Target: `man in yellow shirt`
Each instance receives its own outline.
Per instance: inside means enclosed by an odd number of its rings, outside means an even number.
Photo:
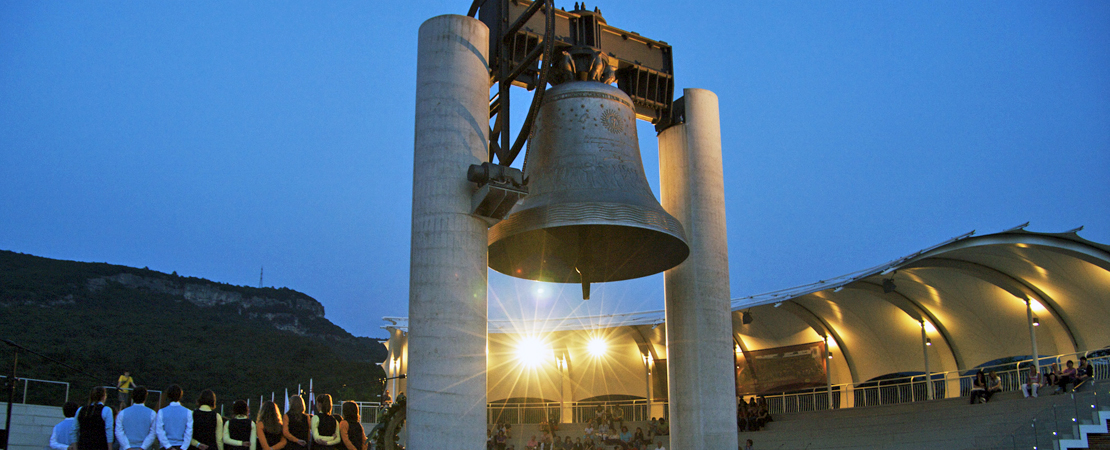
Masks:
[[[123,375],[120,376],[117,383],[118,392],[118,396],[120,404],[120,410],[129,406],[130,406],[130,395],[131,389],[134,384],[133,378],[129,375],[129,371],[125,370]]]

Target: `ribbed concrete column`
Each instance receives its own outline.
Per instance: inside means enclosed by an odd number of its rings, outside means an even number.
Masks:
[[[717,97],[711,91],[687,88],[684,93],[686,123],[669,128],[659,135],[661,204],[684,225],[691,251],[689,259],[665,273],[670,432],[671,449],[734,450],[739,446],[735,418],[735,392],[729,283],[720,127]]]
[[[429,19],[419,29],[410,282],[407,391],[408,449],[448,449],[469,450],[485,446],[486,415],[487,225],[469,214],[472,185],[465,180],[468,166],[483,162],[488,146],[488,30],[480,21],[463,16],[448,15]]]

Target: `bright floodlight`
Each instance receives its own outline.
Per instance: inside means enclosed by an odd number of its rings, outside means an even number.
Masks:
[[[518,343],[517,348],[516,355],[521,364],[527,367],[535,367],[543,363],[545,351],[543,342],[539,339],[535,337],[525,337]]]
[[[589,354],[595,357],[600,357],[604,356],[607,350],[607,344],[604,339],[597,337],[590,339],[587,345],[587,350]]]

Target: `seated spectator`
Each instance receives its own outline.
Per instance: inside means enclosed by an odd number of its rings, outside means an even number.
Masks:
[[[583,443],[583,450],[595,450],[596,447],[593,438],[586,438],[586,439]]]
[[[648,441],[647,440],[642,429],[639,427],[637,427],[632,439],[632,443],[635,448],[641,449],[645,447]]]
[[[668,436],[669,434],[669,427],[664,418],[660,417],[659,420],[658,424],[659,430],[659,435]]]
[[[1021,385],[1024,398],[1029,398],[1031,390],[1031,394],[1034,398],[1038,397],[1038,389],[1041,385],[1042,381],[1040,373],[1035,366],[1030,366],[1028,376],[1026,382]]]
[[[1073,361],[1069,360],[1066,363],[1066,368],[1059,374],[1054,394],[1066,393],[1068,384],[1074,384],[1076,380],[1076,372]]]
[[[746,431],[748,427],[748,421],[747,408],[746,403],[741,402],[737,407],[737,429],[740,431]]]
[[[1001,377],[993,370],[991,370],[987,378],[987,387],[986,391],[983,395],[983,403],[989,402],[991,398],[994,394],[1002,391],[1002,384]]]
[[[583,438],[576,438],[574,445],[572,446],[572,450],[584,450],[582,439]]]
[[[976,374],[973,380],[972,388],[970,394],[970,404],[981,403],[983,395],[985,394],[987,381],[984,373],[980,369]]]
[[[766,401],[765,397],[759,397],[757,404],[760,407],[761,415],[765,416],[765,423],[772,422],[773,418],[769,412],[769,408]]]
[[[594,426],[594,422],[591,418],[586,424],[584,429],[584,433],[583,433],[585,438],[589,439],[593,437],[595,431]]]
[[[1076,387],[1081,384],[1092,378],[1093,378],[1093,366],[1089,364],[1087,357],[1083,356],[1085,357],[1080,357],[1080,363],[1077,369],[1076,378],[1077,382]]]
[[[538,448],[539,444],[537,440],[535,435],[532,435],[531,438],[526,444],[525,448],[528,450],[535,450]]]
[[[654,439],[654,437],[660,434],[656,418],[652,417],[648,425],[648,439]]]
[[[598,427],[596,434],[601,442],[608,439],[609,434],[610,430],[608,425],[603,421]]]
[[[768,410],[765,401],[758,404],[757,418],[760,428],[764,427],[767,423],[771,421],[771,417]]]
[[[631,443],[633,435],[627,428],[622,426],[621,431],[619,437],[620,441],[627,445]]]
[[[505,450],[507,442],[507,437],[504,431],[499,431],[496,437],[495,442],[497,450]]]

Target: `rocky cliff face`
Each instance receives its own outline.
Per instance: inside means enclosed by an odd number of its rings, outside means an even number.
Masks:
[[[239,306],[241,315],[243,311],[256,310],[290,310],[317,318],[323,318],[325,314],[324,307],[317,301],[308,296],[300,295],[290,296],[287,300],[260,296],[245,296],[239,292],[224,290],[212,282],[203,283],[179,282],[169,279],[157,277],[145,277],[127,273],[121,273],[114,275],[87,279],[87,289],[94,291],[104,288],[108,282],[115,282],[127,287],[181,297],[198,306],[205,307],[227,305]]]
[[[355,337],[325,318],[325,309],[318,301],[307,295],[287,288],[257,288],[219,283],[204,279],[104,263],[91,263],[57,260],[0,250],[0,308],[30,306],[61,311],[82,311],[96,299],[111,301],[113,297],[137,299],[153,312],[168,306],[165,302],[187,303],[230,319],[229,315],[256,324],[320,341],[344,358],[357,361],[380,361],[385,354],[375,339]]]
[[[127,288],[168,295],[180,298],[200,307],[232,307],[239,315],[269,323],[274,328],[304,336],[311,336],[332,340],[342,341],[355,339],[341,330],[319,330],[325,315],[324,307],[317,301],[306,295],[286,289],[257,289],[234,286],[225,286],[205,280],[195,282],[191,279],[168,276],[142,276],[131,273],[120,273],[114,275],[89,278],[85,287],[91,292],[97,292],[107,287],[109,283],[117,283]],[[260,295],[244,295],[243,290],[264,291],[273,291],[282,298]]]

